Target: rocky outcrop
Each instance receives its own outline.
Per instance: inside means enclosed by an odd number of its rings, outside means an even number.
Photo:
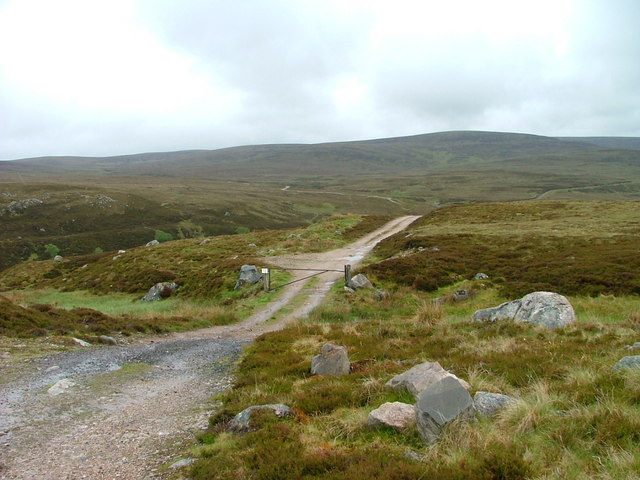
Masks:
[[[240,270],[238,279],[235,285],[234,289],[237,290],[241,288],[246,285],[252,285],[258,282],[262,279],[262,275],[258,271],[257,267],[254,265],[243,265]]]
[[[177,283],[162,282],[154,285],[142,299],[144,301],[150,302],[154,301],[158,301],[164,298],[170,297],[178,287]]]
[[[521,299],[510,302],[504,303],[496,307],[479,310],[474,313],[473,322],[492,322],[502,320],[512,320],[518,322],[524,322],[553,329],[565,326],[575,321],[575,312],[566,297],[552,292],[532,292]]]
[[[251,417],[252,413],[258,410],[271,410],[276,417],[281,418],[291,414],[291,409],[287,405],[281,404],[267,404],[263,405],[258,405],[249,407],[236,415],[231,421],[229,425],[229,429],[236,431],[244,431],[248,430],[252,427],[251,422]]]
[[[432,444],[437,441],[444,426],[459,417],[472,417],[474,410],[473,401],[470,395],[458,379],[448,376],[431,385],[418,396],[416,407],[416,424],[420,435],[425,443]]]
[[[416,420],[416,411],[414,405],[398,402],[389,402],[384,404],[369,413],[367,425],[372,428],[386,427],[398,430],[402,430],[414,424]]]
[[[500,410],[516,400],[514,398],[506,395],[487,392],[479,391],[474,395],[473,400],[474,406],[477,413],[482,416],[490,417],[495,415]]]
[[[640,355],[633,356],[626,356],[621,359],[614,365],[613,370],[619,371],[619,370],[636,368],[640,370]]]
[[[313,357],[311,364],[311,373],[317,375],[341,376],[349,374],[350,370],[350,365],[347,350],[344,346],[339,346],[329,343],[323,345],[321,353]]]
[[[446,370],[437,362],[424,362],[413,367],[405,372],[394,377],[386,383],[386,386],[396,390],[406,389],[417,398],[421,392],[425,390],[432,385],[443,379],[448,377],[456,379],[466,389],[470,389],[469,384]]]

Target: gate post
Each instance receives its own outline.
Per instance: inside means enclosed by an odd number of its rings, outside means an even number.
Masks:
[[[347,265],[349,264],[345,265],[344,266],[344,276],[345,286],[349,286],[348,285],[351,279],[351,265]]]
[[[264,292],[269,292],[270,290],[270,272],[268,268],[262,268],[263,288]]]

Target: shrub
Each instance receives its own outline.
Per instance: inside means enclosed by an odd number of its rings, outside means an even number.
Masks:
[[[47,244],[45,247],[45,252],[50,258],[54,258],[60,252],[60,248],[58,247],[54,244]]]
[[[156,230],[155,233],[155,240],[156,240],[161,243],[164,242],[171,241],[173,240],[173,236],[169,233],[161,230]]]

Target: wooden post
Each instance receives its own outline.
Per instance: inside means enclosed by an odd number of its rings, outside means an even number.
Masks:
[[[263,285],[263,289],[266,293],[270,291],[270,272],[268,268],[262,268]]]
[[[345,286],[349,286],[348,285],[351,279],[351,265],[345,265],[344,268],[344,274]]]

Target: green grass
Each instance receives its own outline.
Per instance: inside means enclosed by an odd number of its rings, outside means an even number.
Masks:
[[[322,311],[315,314],[321,323],[311,320],[262,336],[249,348],[239,366],[234,388],[221,397],[225,405],[212,417],[209,433],[202,436],[201,459],[192,471],[193,479],[227,478],[240,475],[246,478],[509,478],[576,478],[580,470],[586,478],[628,478],[637,466],[637,428],[640,423],[640,372],[613,373],[611,366],[627,352],[622,348],[636,340],[638,331],[624,322],[612,322],[596,313],[611,303],[605,298],[591,299],[582,307],[599,321],[581,318],[576,325],[555,332],[524,325],[497,324],[488,326],[450,319],[450,312],[464,311],[468,321],[476,305],[444,304],[441,321],[429,323],[417,322],[418,307],[406,307],[406,296],[393,294],[389,303],[369,312],[385,310],[378,321],[366,316],[357,321],[327,323]],[[414,432],[370,431],[366,426],[366,414],[386,401],[412,401],[407,394],[386,389],[383,383],[412,365],[425,360],[436,361],[471,383],[473,390],[488,390],[516,396],[518,402],[495,419],[451,424],[436,447],[424,447]],[[230,436],[224,429],[225,422],[248,405],[280,402],[290,405],[297,414],[290,420],[260,419],[258,430],[242,436]],[[347,346],[352,364],[352,374],[339,378],[310,376],[310,360],[327,341]],[[338,306],[362,310],[362,298],[335,291],[329,306],[319,308],[331,311]],[[403,452],[410,448],[425,458],[424,464],[407,459]],[[619,299],[631,305],[631,299]],[[282,456],[285,451],[297,453]]]

